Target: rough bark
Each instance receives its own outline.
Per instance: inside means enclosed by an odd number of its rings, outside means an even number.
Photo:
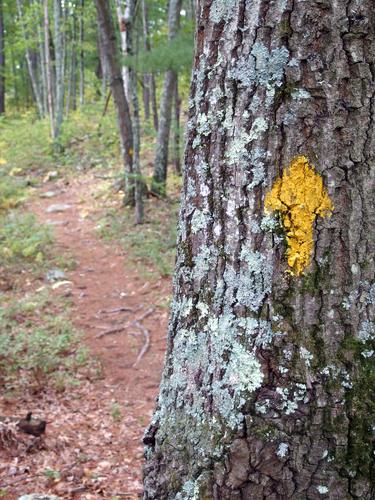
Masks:
[[[0,0],[0,114],[5,114],[5,58],[4,37],[4,25],[3,8],[3,4],[2,0]]]
[[[372,0],[257,1],[200,0],[197,7],[196,53],[192,85],[174,291],[166,361],[156,411],[146,434],[145,498],[172,499],[375,499],[375,358],[375,284],[374,280],[375,222],[375,128],[375,13]],[[323,180],[334,207],[331,217],[314,219],[311,263],[299,277],[289,266],[286,243],[294,236],[281,223],[281,216],[265,214],[265,198],[290,163],[302,156],[307,156]]]
[[[100,40],[103,46],[106,61],[111,81],[110,82],[111,89],[115,104],[119,130],[121,150],[124,167],[125,187],[125,204],[134,204],[134,190],[130,179],[133,174],[133,141],[132,126],[128,103],[125,96],[123,81],[121,73],[121,67],[118,60],[116,37],[111,14],[110,7],[106,0],[95,0],[98,15],[100,35]]]
[[[155,154],[154,169],[152,187],[153,191],[162,195],[165,194],[167,174],[168,154],[172,107],[173,94],[176,83],[177,75],[176,71],[171,69],[166,72],[160,105],[159,116],[158,130]],[[179,29],[180,13],[182,0],[170,0],[169,4],[168,19],[169,41],[174,39]]]

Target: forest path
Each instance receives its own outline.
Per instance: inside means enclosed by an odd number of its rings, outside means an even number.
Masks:
[[[43,467],[62,472],[57,479],[43,478],[16,487],[15,493],[36,492],[51,492],[65,498],[138,498],[142,490],[141,475],[143,456],[142,435],[152,413],[160,379],[165,350],[168,309],[154,306],[161,298],[166,300],[170,294],[170,278],[149,282],[138,274],[134,264],[120,245],[100,239],[95,226],[109,204],[121,211],[120,199],[105,201],[97,197],[99,181],[92,173],[70,179],[68,185],[63,179],[47,183],[27,205],[27,210],[36,214],[40,222],[52,225],[55,238],[54,253],[71,256],[76,262],[74,270],[68,271],[62,280],[68,282],[53,289],[52,294],[60,294],[72,300],[71,317],[74,325],[84,333],[84,340],[89,349],[100,361],[103,371],[103,377],[54,397],[46,396],[39,401],[31,400],[38,413],[44,415],[51,423],[47,428],[48,449],[22,460],[32,473],[39,474]],[[145,346],[149,334],[150,347],[135,366],[139,354]],[[69,472],[63,473],[68,466]]]

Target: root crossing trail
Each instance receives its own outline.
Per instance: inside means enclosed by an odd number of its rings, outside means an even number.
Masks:
[[[9,490],[15,495],[29,492],[52,493],[62,498],[138,498],[142,491],[141,481],[143,453],[142,438],[145,427],[150,420],[159,383],[165,350],[168,309],[154,305],[170,295],[170,279],[161,279],[150,282],[138,275],[133,262],[128,257],[125,249],[99,239],[96,229],[97,221],[103,211],[103,202],[95,200],[99,180],[91,174],[70,180],[67,186],[62,180],[47,183],[27,208],[36,214],[40,221],[52,225],[55,238],[55,253],[71,256],[76,262],[75,270],[65,272],[64,283],[52,292],[63,295],[72,301],[71,315],[73,323],[84,333],[84,340],[91,353],[100,360],[103,376],[96,380],[86,382],[57,396],[46,395],[21,403],[46,417],[50,423],[47,428],[45,449],[24,457],[20,460],[29,470],[27,479],[16,482]],[[60,473],[46,477],[45,472],[47,468]],[[15,406],[14,413],[22,411]],[[121,211],[120,201],[116,204]]]

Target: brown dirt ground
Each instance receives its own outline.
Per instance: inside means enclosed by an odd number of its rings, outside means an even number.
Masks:
[[[47,433],[40,443],[36,438],[23,438],[30,446],[29,452],[14,451],[3,461],[0,454],[0,489],[4,492],[2,498],[15,499],[21,494],[32,492],[51,493],[67,499],[124,498],[139,498],[142,491],[143,433],[152,413],[160,379],[165,348],[168,310],[154,305],[170,296],[170,279],[144,280],[124,249],[100,239],[95,230],[98,219],[108,205],[121,207],[120,200],[97,198],[99,180],[92,174],[70,179],[68,184],[62,180],[46,183],[41,191],[58,191],[58,195],[48,199],[36,195],[26,208],[36,214],[41,222],[52,222],[55,238],[54,253],[69,254],[77,261],[77,268],[66,273],[68,283],[51,292],[71,298],[73,305],[71,311],[72,321],[84,334],[85,341],[91,352],[100,360],[103,376],[95,380],[84,380],[80,386],[56,394],[50,391],[33,396],[26,392],[21,400],[0,401],[0,414],[22,416],[27,409],[48,419]],[[47,207],[57,203],[70,204],[71,208],[60,213],[46,214]],[[145,328],[150,335],[150,347],[135,368],[134,364],[145,342]],[[29,288],[40,288],[40,282],[27,284]],[[117,330],[112,333],[102,334],[110,330]]]

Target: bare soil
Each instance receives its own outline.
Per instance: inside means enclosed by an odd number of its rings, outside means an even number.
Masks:
[[[4,498],[15,499],[22,494],[33,492],[54,494],[61,498],[93,499],[98,498],[139,498],[142,492],[143,432],[151,417],[160,379],[165,349],[168,309],[156,305],[170,296],[170,279],[147,280],[141,275],[125,250],[118,245],[101,240],[95,227],[98,220],[108,206],[121,208],[121,198],[97,198],[99,181],[92,173],[65,181],[47,182],[26,208],[36,214],[41,222],[52,224],[55,237],[55,253],[71,255],[77,263],[75,269],[66,273],[66,283],[53,290],[54,295],[62,294],[72,300],[71,314],[73,323],[84,333],[84,340],[91,353],[101,362],[102,374],[95,380],[84,380],[80,385],[58,393],[49,390],[32,396],[27,390],[22,398],[14,400],[0,399],[0,414],[23,417],[28,410],[48,420],[46,435],[42,439],[23,437],[25,446],[6,455],[0,452],[0,489]],[[71,205],[67,210],[55,213],[46,213],[47,208],[55,204]],[[51,198],[44,198],[39,195],[51,191],[58,193]],[[39,282],[25,284],[25,289],[41,287]]]

